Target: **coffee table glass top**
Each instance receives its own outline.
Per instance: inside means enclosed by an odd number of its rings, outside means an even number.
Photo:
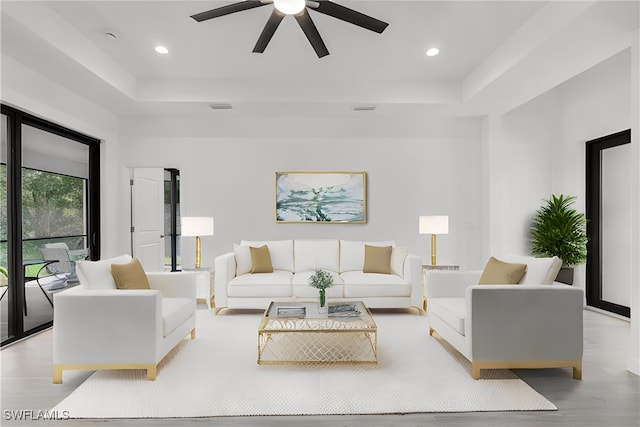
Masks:
[[[318,302],[272,302],[266,311],[259,329],[264,331],[289,330],[304,330],[308,331],[315,330],[376,330],[377,326],[368,308],[360,300],[335,303],[328,303],[325,313],[318,313]]]

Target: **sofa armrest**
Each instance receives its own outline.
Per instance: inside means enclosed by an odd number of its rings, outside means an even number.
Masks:
[[[227,307],[227,284],[236,276],[236,267],[235,252],[228,252],[215,258],[215,278],[214,291],[216,307]]]
[[[404,278],[411,287],[411,305],[422,309],[423,304],[422,285],[422,258],[416,255],[408,254],[405,259],[403,270],[403,274]]]
[[[458,271],[448,271],[432,270],[426,272],[425,281],[425,294],[427,299],[434,298],[463,298],[468,287],[477,284],[482,273],[480,270]]]
[[[583,302],[584,292],[579,288],[563,285],[479,285],[469,287],[466,292],[467,318],[465,325],[466,337],[471,341],[471,356],[473,361],[497,361],[581,360],[583,352]]]
[[[77,287],[55,294],[54,301],[55,306],[53,325],[54,349],[53,356],[54,364],[146,363],[156,361],[160,352],[162,336],[162,310],[161,293],[157,290],[88,290]]]
[[[162,297],[166,297],[175,298],[180,297],[190,299],[194,301],[196,300],[196,289],[197,273],[193,272],[149,272],[147,275],[151,289],[160,290]]]

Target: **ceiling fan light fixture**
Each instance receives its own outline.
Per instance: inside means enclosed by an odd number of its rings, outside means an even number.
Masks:
[[[432,57],[438,55],[440,51],[439,50],[438,48],[431,48],[427,50],[426,54],[427,56]]]
[[[306,5],[305,0],[274,0],[274,7],[279,11],[284,14],[289,15],[296,15],[300,13],[305,9]]]

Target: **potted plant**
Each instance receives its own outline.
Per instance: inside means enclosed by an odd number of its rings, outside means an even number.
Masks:
[[[576,200],[576,196],[566,196],[562,195],[557,196],[552,195],[550,200],[545,200],[546,204],[537,210],[530,228],[531,246],[532,255],[540,257],[558,256],[563,261],[563,266],[556,280],[564,283],[573,284],[573,267],[585,263],[587,258],[587,250],[586,246],[588,239],[586,233],[587,220],[585,215],[570,207]]]
[[[309,279],[309,286],[319,289],[319,301],[318,312],[323,314],[326,310],[326,289],[333,286],[333,278],[329,272],[321,269],[316,269],[313,275]]]

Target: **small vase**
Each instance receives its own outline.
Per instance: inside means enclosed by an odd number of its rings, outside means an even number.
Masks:
[[[318,313],[326,313],[326,298],[325,289],[321,289],[320,288],[319,293]]]

